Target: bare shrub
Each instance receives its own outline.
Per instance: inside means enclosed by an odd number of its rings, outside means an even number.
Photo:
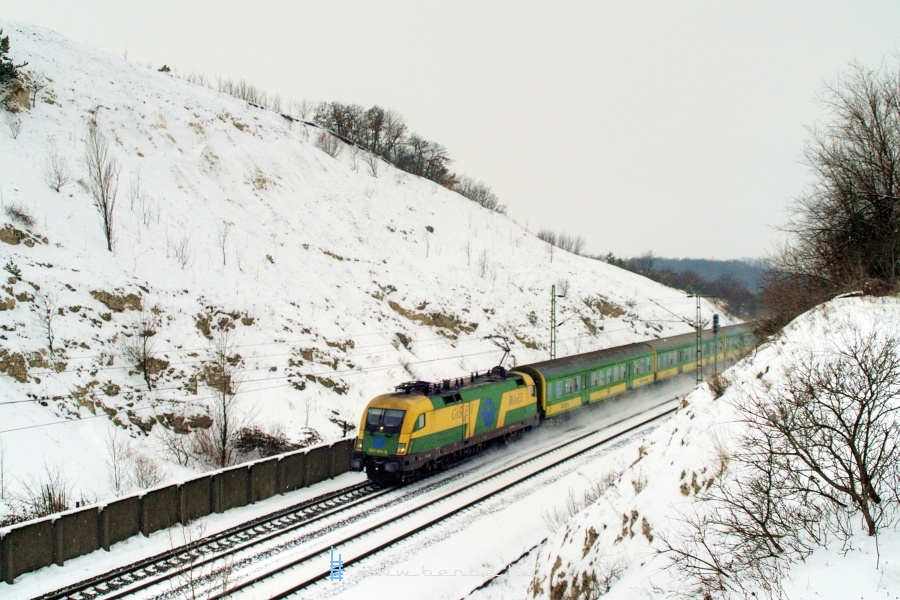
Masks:
[[[55,148],[50,150],[45,160],[44,173],[44,179],[47,184],[59,194],[61,187],[72,181],[72,172],[65,158],[61,156]]]
[[[13,221],[25,227],[30,228],[34,227],[36,221],[27,208],[23,205],[19,203],[13,203],[4,205],[4,211],[7,217]]]
[[[319,134],[315,146],[333,158],[337,158],[341,154],[344,145],[336,136],[324,131]]]
[[[153,389],[154,379],[163,363],[156,355],[156,351],[154,338],[161,323],[159,317],[160,309],[155,306],[149,309],[142,306],[141,312],[135,314],[129,328],[130,333],[124,333],[121,345],[122,352],[129,362],[140,371],[149,390]]]
[[[246,426],[241,428],[234,446],[245,455],[254,453],[260,458],[266,457],[291,451],[299,448],[302,446],[291,442],[279,428],[268,432],[257,426]]]
[[[23,492],[14,498],[21,503],[32,518],[37,518],[65,511],[71,508],[73,504],[72,491],[72,485],[65,476],[63,470],[58,467],[53,468],[45,465],[42,479],[32,479],[28,481],[20,481]]]
[[[159,462],[152,457],[142,453],[136,453],[131,455],[129,477],[131,484],[139,489],[145,489],[156,486],[164,480],[165,476],[165,471]]]
[[[183,270],[191,261],[192,254],[189,234],[186,234],[177,240],[172,240],[167,238],[167,256],[174,257]]]
[[[171,528],[169,532],[169,542],[171,550],[179,550],[178,554],[179,566],[183,568],[178,575],[170,580],[172,597],[194,600],[205,600],[228,597],[230,580],[233,569],[231,558],[226,559],[223,565],[217,566],[216,561],[207,561],[200,547],[205,535],[205,526],[182,526],[178,540]]]
[[[157,433],[155,434],[162,443],[171,458],[178,464],[182,466],[188,466],[194,457],[194,441],[192,436],[186,432],[183,433],[163,426],[154,429]]]
[[[368,172],[372,177],[377,178],[381,170],[382,158],[373,153],[367,153],[362,156],[364,161],[368,167]]]
[[[111,429],[107,438],[106,445],[107,455],[106,459],[107,473],[109,484],[112,491],[117,494],[121,492],[125,486],[127,476],[126,459],[130,453],[129,445],[126,440],[123,440],[115,429]]]
[[[721,372],[712,372],[707,375],[707,384],[714,398],[720,398],[731,384],[730,379]]]
[[[21,131],[22,124],[21,123],[21,119],[16,115],[10,112],[5,112],[5,120],[8,128],[13,139],[17,139]]]
[[[462,195],[488,209],[504,215],[507,213],[507,206],[501,203],[496,195],[485,183],[478,181],[466,176],[461,176],[453,189]]]

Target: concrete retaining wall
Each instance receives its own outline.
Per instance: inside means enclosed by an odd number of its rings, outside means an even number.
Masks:
[[[273,457],[203,475],[180,484],[166,486],[116,500],[107,504],[88,507],[17,525],[0,531],[0,580],[12,585],[18,576],[53,564],[62,565],[68,560],[103,548],[108,551],[112,545],[140,532],[145,535],[218,512],[242,506],[317,483],[348,471],[354,439],[346,439],[338,442]]]

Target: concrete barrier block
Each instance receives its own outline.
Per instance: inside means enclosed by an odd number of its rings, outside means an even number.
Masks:
[[[277,467],[278,461],[276,457],[272,459],[253,463],[249,469],[249,473],[251,489],[251,502],[257,502],[273,496],[278,493],[277,477]]]
[[[355,439],[348,439],[335,442],[331,447],[331,462],[330,477],[335,477],[349,471]]]
[[[114,544],[138,534],[141,530],[141,503],[138,496],[131,496],[108,503],[100,512],[99,518],[100,542],[101,547],[107,550]]]
[[[307,476],[305,485],[310,486],[330,478],[331,447],[325,446],[321,446],[311,449],[307,454]]]
[[[180,523],[184,525],[196,519],[212,514],[213,510],[212,476],[206,476],[184,482],[179,487]]]
[[[54,564],[54,541],[52,520],[50,518],[13,527],[2,537],[3,569],[3,579],[7,584],[12,584],[17,576]]]
[[[172,485],[147,492],[140,497],[141,507],[141,532],[147,536],[154,532],[168,528],[178,523],[179,495],[177,485]]]
[[[245,466],[241,466],[223,471],[213,475],[213,487],[218,489],[219,497],[218,508],[218,512],[223,512],[232,508],[240,507],[249,504],[249,494],[250,490],[249,481],[249,468]]]
[[[67,560],[93,552],[100,549],[99,519],[100,509],[95,506],[61,515],[54,521],[55,563],[61,566]]]
[[[284,494],[301,488],[306,485],[306,465],[307,457],[305,453],[296,453],[281,457],[278,463],[279,479],[281,483],[279,493]]]

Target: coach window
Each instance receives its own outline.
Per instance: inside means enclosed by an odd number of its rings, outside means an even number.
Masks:
[[[564,384],[563,381],[557,381],[556,384],[556,391],[555,398],[558,399],[562,397],[563,397],[564,393],[563,388]]]
[[[599,372],[597,371],[596,371],[592,373],[592,387],[598,387],[600,384]]]
[[[572,381],[573,381],[573,392],[577,392],[576,393],[580,391],[580,384],[581,378],[580,376],[576,376]]]

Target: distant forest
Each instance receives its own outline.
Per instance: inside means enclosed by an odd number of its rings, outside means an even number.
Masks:
[[[635,258],[625,259],[616,257],[611,253],[603,257],[593,257],[642,275],[668,286],[690,293],[699,293],[705,296],[718,298],[725,302],[730,312],[738,316],[751,317],[757,313],[759,302],[759,294],[763,283],[762,278],[768,267],[768,263],[762,259],[723,260],[681,258],[667,258],[657,257],[650,252]]]

